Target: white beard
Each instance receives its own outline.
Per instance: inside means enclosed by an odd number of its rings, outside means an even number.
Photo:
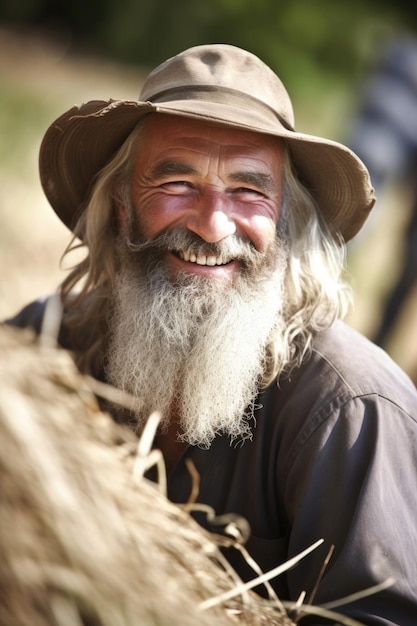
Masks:
[[[231,288],[219,281],[190,274],[181,275],[173,282],[167,275],[163,264],[153,250],[143,253],[141,245],[134,247],[121,238],[118,243],[121,265],[114,292],[114,306],[110,326],[110,337],[106,373],[110,383],[140,399],[140,407],[136,413],[139,430],[154,409],[162,414],[162,427],[166,429],[172,419],[178,421],[179,439],[207,448],[215,436],[220,433],[228,435],[234,440],[243,440],[251,437],[254,403],[265,368],[266,350],[273,334],[283,332],[282,309],[283,278],[285,269],[285,252],[277,247],[266,256],[252,250],[251,254],[257,257],[251,272],[238,276]],[[221,247],[241,245],[234,237],[219,243]],[[182,236],[182,232],[175,231],[173,237]]]

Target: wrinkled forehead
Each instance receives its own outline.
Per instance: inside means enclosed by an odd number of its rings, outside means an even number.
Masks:
[[[265,157],[273,170],[280,166],[285,150],[285,140],[279,137],[217,123],[194,119],[181,116],[152,113],[142,121],[135,132],[137,136],[135,143],[135,161],[139,161],[143,166],[151,160],[163,159],[163,154],[172,155],[189,152],[190,156],[202,156],[216,153],[221,151],[225,158],[232,159],[240,157]]]

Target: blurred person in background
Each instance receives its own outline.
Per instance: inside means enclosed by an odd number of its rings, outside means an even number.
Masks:
[[[384,303],[381,321],[372,338],[378,345],[385,346],[391,333],[395,328],[403,308],[417,283],[417,39],[410,36],[403,36],[390,41],[384,48],[367,80],[367,85],[362,96],[349,145],[360,157],[368,168],[378,196],[382,197],[392,183],[396,183],[409,192],[411,202],[410,206],[404,206],[405,200],[402,196],[390,201],[393,205],[388,208],[395,213],[396,219],[403,220],[404,211],[409,214],[404,230],[401,253],[401,265],[395,282]]]
[[[72,352],[78,368],[136,397],[137,408],[129,412],[107,405],[113,417],[140,433],[151,411],[160,411],[162,421],[153,445],[161,450],[166,462],[169,499],[182,504],[188,500],[193,485],[186,463],[191,459],[200,477],[197,501],[213,508],[216,515],[232,513],[245,517],[251,529],[245,546],[264,573],[321,539],[325,541],[296,567],[271,581],[280,599],[297,600],[302,592],[321,605],[394,579],[390,586],[354,602],[343,602],[338,611],[371,626],[414,626],[417,613],[417,392],[409,379],[384,352],[342,322],[350,301],[350,290],[344,279],[345,245],[359,232],[375,201],[367,170],[358,157],[341,143],[295,131],[291,99],[276,74],[253,54],[232,46],[220,44],[193,47],[159,65],[146,79],[138,101],[92,101],[67,111],[48,128],[40,150],[40,174],[45,193],[58,216],[74,233],[70,251],[81,241],[87,256],[72,269],[58,291],[63,311],[58,343]],[[29,304],[7,323],[40,331],[50,297]],[[230,562],[244,580],[255,576],[237,550],[225,550]],[[332,547],[333,553],[323,577],[320,572]]]

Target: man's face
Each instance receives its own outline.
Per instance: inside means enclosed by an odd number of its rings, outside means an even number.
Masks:
[[[142,235],[148,240],[165,230],[185,229],[194,233],[207,243],[218,243],[232,234],[250,243],[259,252],[266,252],[275,240],[280,209],[282,185],[282,149],[278,140],[266,135],[214,125],[196,120],[158,114],[150,116],[145,125],[143,138],[135,161],[132,188],[133,205]],[[231,282],[235,273],[239,268],[239,260],[216,257],[213,253],[190,254],[185,248],[166,252],[166,267],[173,278],[180,272]]]
[[[218,432],[224,432],[234,438],[249,438],[255,397],[265,369],[267,350],[273,336],[283,334],[283,285],[287,256],[286,247],[275,235],[281,200],[282,150],[278,140],[246,131],[234,130],[193,120],[156,114],[149,117],[144,127],[134,167],[131,207],[119,208],[121,231],[116,243],[120,265],[115,286],[106,376],[111,383],[137,397],[141,402],[136,414],[140,425],[154,409],[161,413],[164,427],[174,421],[185,441],[207,447]]]

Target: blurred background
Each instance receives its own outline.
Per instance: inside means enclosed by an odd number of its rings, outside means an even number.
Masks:
[[[11,315],[28,301],[54,290],[64,275],[59,261],[70,235],[47,204],[38,179],[37,162],[39,146],[46,127],[70,106],[92,99],[135,99],[144,76],[159,62],[194,44],[221,42],[232,43],[254,52],[272,67],[282,79],[293,99],[297,130],[322,135],[351,146],[369,166],[378,194],[377,206],[359,237],[349,246],[348,265],[355,294],[355,305],[347,322],[385,347],[417,383],[417,216],[416,188],[417,158],[417,9],[406,0],[247,0],[74,0],[68,4],[60,0],[0,0],[0,319]]]

